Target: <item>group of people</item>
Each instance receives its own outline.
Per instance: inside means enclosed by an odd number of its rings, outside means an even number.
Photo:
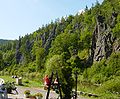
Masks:
[[[52,84],[48,75],[47,74],[44,78],[44,81],[45,89],[49,87],[50,85],[50,83],[55,86],[59,85],[58,84],[58,82],[57,78],[55,79],[53,83]]]

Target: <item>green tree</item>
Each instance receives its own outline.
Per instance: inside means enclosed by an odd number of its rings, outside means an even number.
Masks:
[[[78,44],[77,40],[78,42],[77,38],[78,39],[77,35],[73,33],[72,34],[68,33],[63,33],[59,35],[58,35],[54,41],[53,40],[52,47],[50,49],[50,55],[61,54],[64,52],[69,52],[69,49],[67,49],[71,46],[74,46],[72,47],[76,48]]]
[[[1,51],[0,52],[0,69],[1,71],[4,67],[3,55]]]
[[[41,68],[45,68],[43,66],[43,62],[45,54],[45,52],[44,48],[38,48],[36,51],[36,65],[38,70],[43,69]]]
[[[51,57],[51,58],[47,60],[46,65],[46,74],[52,75],[51,74],[53,70],[54,74],[56,72],[58,72],[58,76],[59,74],[61,84],[62,90],[65,96],[64,95],[64,99],[70,99],[71,98],[71,94],[73,85],[72,72],[72,70],[69,65],[68,67],[66,63],[64,63],[64,62],[61,55],[53,55],[53,57]]]
[[[118,15],[117,18],[117,23],[113,29],[112,30],[114,37],[116,37],[120,38],[120,15]]]
[[[59,78],[63,78],[62,69],[64,65],[63,60],[62,62],[62,57],[59,55],[54,55],[46,61],[46,74],[47,74],[51,75],[52,71],[55,72],[57,71],[59,76],[61,77]]]

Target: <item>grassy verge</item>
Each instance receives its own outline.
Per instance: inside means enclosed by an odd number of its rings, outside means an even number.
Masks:
[[[42,87],[42,81],[31,80],[26,78],[22,78],[22,86],[29,87]],[[10,82],[16,82],[16,79],[9,76],[0,76],[0,78],[4,79],[6,83],[7,82],[9,81]]]
[[[80,95],[88,98],[88,99],[120,99],[120,94],[114,94],[110,92],[100,92],[97,90],[96,89],[100,88],[101,86],[100,85],[94,85],[86,82],[80,82],[78,83],[78,90],[84,93]],[[97,95],[97,97],[93,96],[92,95]],[[91,94],[93,94],[91,95]],[[102,89],[101,89],[102,90]],[[90,96],[89,95],[90,95]]]
[[[14,79],[9,76],[0,76],[0,78],[4,79],[5,82],[9,82],[7,81],[11,82],[15,82],[15,79]]]
[[[23,85],[27,87],[42,87],[42,82],[40,81],[33,80],[23,79]]]

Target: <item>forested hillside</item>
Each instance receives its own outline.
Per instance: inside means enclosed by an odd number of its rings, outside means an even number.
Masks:
[[[71,91],[74,86],[74,73],[77,72],[78,74],[78,86],[85,86],[80,88],[81,91],[88,91],[93,92],[99,94],[103,94],[105,93],[115,95],[116,97],[120,96],[120,38],[120,0],[105,0],[100,6],[99,1],[89,9],[86,5],[85,11],[80,14],[72,15],[67,16],[69,17],[63,17],[60,19],[56,19],[56,21],[45,25],[40,28],[32,33],[23,37],[19,37],[19,40],[13,41],[0,46],[0,75],[17,75],[29,78],[30,79],[42,80],[43,76],[46,74],[51,75],[52,71],[56,72],[57,71],[62,82],[62,90],[65,95],[65,99],[70,99],[70,95]],[[89,90],[88,85],[96,85],[96,84],[100,86],[95,87],[94,90]]]
[[[6,40],[0,39],[0,44],[3,44],[9,42],[9,40]]]

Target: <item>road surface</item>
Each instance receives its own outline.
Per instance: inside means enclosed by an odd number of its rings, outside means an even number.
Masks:
[[[43,99],[47,99],[46,98],[47,91],[42,88],[32,88],[21,86],[17,86],[18,96],[14,90],[12,93],[13,94],[8,94],[8,98],[11,99],[28,99],[30,98],[25,98],[24,95],[24,91],[26,90],[30,90],[31,94],[35,94],[39,92],[43,94]],[[54,91],[50,91],[49,99],[57,99],[58,95],[58,93],[57,95]],[[77,99],[85,99],[87,98],[82,98],[78,97]]]
[[[12,93],[13,94],[8,94],[8,98],[17,99],[15,98],[20,99],[25,99],[24,94],[25,89],[26,90],[30,90],[31,95],[32,94],[35,94],[39,92],[43,94],[43,99],[45,99],[45,97],[47,93],[47,91],[41,88],[32,88],[20,86],[17,86],[18,96],[14,90]],[[52,97],[56,98],[58,96],[55,92],[51,91],[49,96]]]

